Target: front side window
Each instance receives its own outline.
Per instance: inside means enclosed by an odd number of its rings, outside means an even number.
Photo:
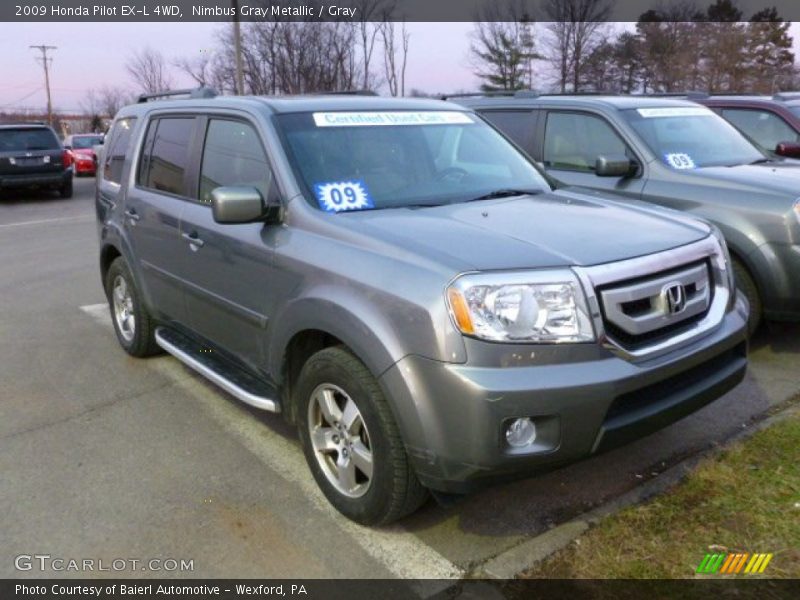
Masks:
[[[764,150],[769,151],[774,151],[777,145],[782,142],[800,142],[800,135],[786,123],[784,119],[769,111],[750,109],[723,109],[722,116],[729,121]]]
[[[139,171],[139,184],[146,188],[182,196],[187,196],[185,173],[188,165],[190,144],[195,122],[193,117],[165,117],[150,121],[143,151],[144,156]]]
[[[627,155],[627,148],[624,142],[609,124],[601,118],[583,113],[553,112],[548,115],[546,126],[543,161],[548,168],[591,172],[595,170],[596,159],[601,155]]]
[[[492,128],[473,115],[456,111],[404,111],[388,112],[364,111],[355,112],[301,113],[278,115],[275,120],[283,138],[287,155],[296,175],[312,205],[330,212],[363,209],[385,209],[415,206],[431,206],[468,201],[497,190],[520,189],[534,193],[550,189],[544,178],[528,160]]]
[[[200,174],[199,197],[201,202],[210,204],[212,190],[224,186],[239,186],[256,187],[265,200],[269,199],[272,189],[273,178],[265,153],[256,130],[247,123],[232,120],[218,119],[210,119],[205,140]]]
[[[655,155],[668,167],[680,170],[716,166],[731,166],[756,162],[766,159],[765,155],[727,121],[707,108],[698,106],[691,106],[631,109],[622,111],[623,115]]]
[[[110,134],[108,143],[105,148],[103,166],[103,176],[105,180],[119,184],[121,181],[122,171],[126,157],[128,154],[132,134],[136,120],[135,118],[124,118],[118,120],[114,125]]]

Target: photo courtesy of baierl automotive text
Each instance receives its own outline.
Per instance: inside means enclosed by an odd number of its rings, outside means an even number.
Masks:
[[[0,599],[311,597],[419,598],[648,597],[798,598],[800,591],[800,60],[800,4],[762,0],[631,1],[627,0],[276,0],[66,1],[16,2],[0,8],[0,308]]]

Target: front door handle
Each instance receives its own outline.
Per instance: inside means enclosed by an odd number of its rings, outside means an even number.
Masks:
[[[192,245],[197,247],[201,247],[204,245],[204,241],[198,237],[196,231],[191,233],[182,233],[182,237],[186,240]]]
[[[133,221],[138,221],[142,218],[141,217],[134,209],[129,209],[125,211],[125,216]]]

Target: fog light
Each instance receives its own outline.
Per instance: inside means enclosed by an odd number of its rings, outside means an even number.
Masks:
[[[521,448],[532,444],[536,438],[536,426],[530,418],[517,418],[510,422],[506,427],[505,435],[507,443],[514,448]]]

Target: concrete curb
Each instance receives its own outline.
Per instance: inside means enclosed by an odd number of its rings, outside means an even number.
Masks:
[[[612,515],[627,507],[635,505],[664,492],[681,482],[694,467],[704,459],[716,456],[731,444],[748,438],[754,434],[792,415],[800,412],[800,394],[779,405],[777,413],[773,410],[764,418],[754,423],[746,429],[731,436],[724,443],[693,455],[668,468],[656,477],[570,521],[557,526],[535,537],[525,541],[503,552],[476,568],[472,575],[477,578],[498,579],[513,579],[520,573],[534,566],[569,544],[604,518]]]

